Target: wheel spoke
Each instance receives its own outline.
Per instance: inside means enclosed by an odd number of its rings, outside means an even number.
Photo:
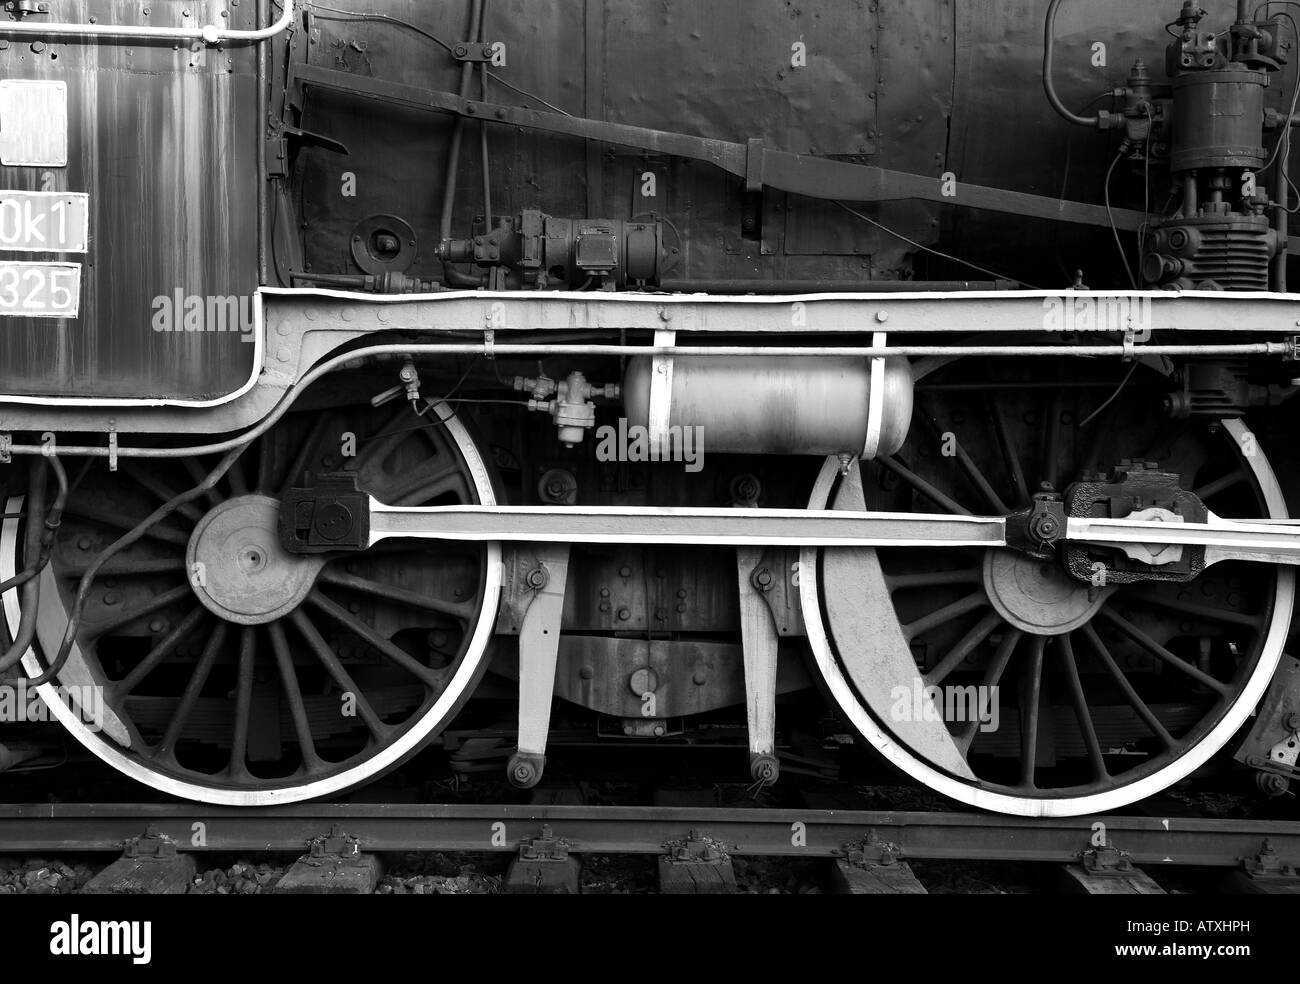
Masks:
[[[276,443],[270,436],[258,443],[257,469],[255,491],[264,494],[270,494],[273,490],[272,482],[273,456]]]
[[[124,468],[121,473],[151,493],[162,502],[168,502],[180,495],[151,473],[139,471],[134,468]],[[175,508],[177,513],[196,523],[201,520],[203,512],[190,503],[185,503]]]
[[[972,515],[972,513],[933,485],[897,462],[894,457],[881,455],[876,460],[892,471],[924,496],[946,511],[960,515]]]
[[[277,497],[282,498],[287,494],[297,480],[307,469],[307,465],[311,455],[317,451],[326,429],[332,419],[333,415],[327,411],[319,415],[285,475]]]
[[[423,682],[435,692],[441,689],[444,681],[437,672],[419,662],[399,647],[326,597],[317,589],[308,594],[308,600],[345,628],[376,649],[383,656]]]
[[[226,476],[232,495],[236,497],[246,495],[249,490],[245,477],[243,465],[241,460],[236,460],[227,471]]]
[[[247,748],[252,709],[256,645],[255,630],[253,626],[244,626],[241,631],[235,698],[235,705],[229,773],[233,777],[245,777],[249,774],[247,767]]]
[[[165,731],[163,739],[154,751],[156,757],[175,759],[175,748],[185,724],[189,719],[202,690],[206,683],[226,635],[228,626],[224,621],[219,621],[204,648],[176,709]]]
[[[189,585],[185,584],[158,595],[135,607],[127,610],[109,622],[86,630],[85,635],[87,639],[95,639],[115,631],[132,622],[146,615],[151,614],[181,600],[192,597],[192,591]]]
[[[380,719],[361,690],[354,682],[337,656],[300,608],[292,613],[290,618],[311,649],[321,661],[343,694],[352,694],[359,714],[368,729],[375,738],[382,741],[396,730]]]
[[[1215,607],[1177,600],[1144,591],[1125,593],[1125,600],[1143,603],[1180,613],[1202,620],[1237,625],[1249,628],[1259,629],[1263,625],[1264,616],[1229,611]]]
[[[968,478],[996,514],[1006,514],[1012,511],[1003,502],[988,480],[984,473],[966,451],[961,441],[953,435],[953,449],[956,459]],[[917,401],[916,412],[935,438],[942,441],[945,432],[937,419]]]
[[[1130,706],[1153,734],[1170,750],[1177,747],[1176,741],[1137,693],[1135,689],[1120,669],[1104,643],[1090,623],[1083,626],[1082,630],[1097,655],[1123,693]]]
[[[1016,495],[1018,505],[1027,506],[1033,501],[1020,461],[1016,445],[1012,441],[1007,422],[1001,404],[991,396],[990,400],[991,412],[998,441],[1009,472]]]
[[[283,694],[289,706],[305,771],[309,773],[322,770],[325,766],[316,751],[305,706],[281,621],[273,621],[267,626],[281,681]]]
[[[119,556],[99,567],[97,572],[99,577],[122,576],[137,576],[186,571],[186,565],[183,558],[132,559]],[[91,563],[61,564],[59,571],[61,576],[80,579],[90,567]]]
[[[385,483],[383,493],[385,500],[395,505],[415,505],[463,485],[463,475],[456,461],[447,456],[427,460],[416,468],[404,470],[399,479],[392,484]],[[420,493],[426,490],[427,494],[420,498]]]
[[[1084,741],[1092,768],[1094,780],[1100,781],[1110,778],[1083,689],[1073,649],[1070,634],[1060,636],[1058,644],[1069,685],[1071,698],[1080,732]]]
[[[1247,480],[1247,474],[1241,469],[1231,472],[1194,490],[1193,494],[1198,498],[1203,501]]]
[[[1003,622],[999,612],[990,612],[973,627],[940,661],[925,677],[925,684],[933,686],[939,686],[961,662]]]
[[[1227,698],[1232,692],[1231,686],[1218,680],[1172,653],[1147,635],[1138,627],[1106,606],[1098,612],[1108,619],[1126,635],[1148,652],[1167,664]]]
[[[204,469],[197,458],[187,456],[179,459],[182,465],[197,486],[206,480],[208,472]],[[212,507],[220,505],[222,501],[222,495],[214,488],[209,488],[204,492],[204,497]]]
[[[165,659],[174,652],[177,646],[204,618],[208,610],[201,606],[196,606],[181,621],[175,628],[156,644],[146,656],[122,680],[109,684],[114,698],[121,700],[133,693],[136,687]]]
[[[1031,789],[1036,788],[1034,780],[1037,766],[1037,749],[1040,721],[1040,704],[1042,693],[1042,671],[1046,637],[1034,635],[1030,647],[1030,661],[1022,688],[1021,701],[1020,726],[1022,744],[1021,783]]]
[[[321,572],[317,581],[430,612],[447,615],[465,623],[469,622],[476,610],[474,604],[449,602],[402,588],[385,584],[326,567]]]
[[[133,530],[141,520],[108,511],[96,509],[78,501],[69,503],[65,510],[65,516],[71,515],[125,531]],[[189,536],[186,532],[170,527],[155,524],[144,532],[143,537],[169,544],[184,547],[188,545]]]
[[[933,628],[988,604],[988,597],[982,589],[968,595],[908,624],[901,625],[902,634],[910,641]]]
[[[1001,640],[985,672],[978,694],[987,695],[990,702],[997,699],[996,690],[1014,651],[1023,634],[1020,629],[1010,628]],[[954,734],[954,739],[963,751],[967,751],[981,722],[977,714],[973,720],[967,721]]]
[[[412,429],[412,419],[419,420],[404,402],[399,408],[378,431],[367,439],[361,453],[354,461],[357,471],[361,471],[370,463],[381,464],[389,458],[398,447],[412,436],[416,431]]]

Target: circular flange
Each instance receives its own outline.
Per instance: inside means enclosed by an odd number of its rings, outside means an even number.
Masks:
[[[987,551],[983,564],[983,583],[993,606],[1008,623],[1030,634],[1050,636],[1071,632],[1090,620],[1103,605],[1113,588],[1093,588],[1074,579],[1056,563],[1008,550],[995,549]]]
[[[361,220],[354,229],[350,238],[352,256],[359,268],[368,274],[377,275],[392,272],[406,272],[415,262],[418,255],[418,239],[411,225],[399,217],[387,214],[375,214]]]
[[[251,494],[230,499],[209,511],[195,527],[187,548],[186,565],[194,592],[203,605],[225,620],[246,625],[262,624],[279,619],[301,605],[325,562],[321,556],[298,556],[285,551],[278,538],[279,501],[266,495]]]

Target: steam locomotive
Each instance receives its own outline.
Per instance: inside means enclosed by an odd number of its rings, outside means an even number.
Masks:
[[[906,776],[958,802],[1011,815],[1068,816],[1122,807],[1212,768],[1280,796],[1296,774],[1300,665],[1288,653],[1300,541],[1289,518],[1299,483],[1291,447],[1300,316],[1289,294],[1292,128],[1299,123],[1295,4],[1025,0],[573,0],[134,2],[11,3],[0,32],[0,338],[1,624],[0,771],[46,769],[75,749],[166,795],[251,807],[344,795],[440,743],[451,752],[472,737],[524,789],[576,746],[710,748],[731,756],[738,777],[765,786],[808,764],[807,748],[851,738]]]

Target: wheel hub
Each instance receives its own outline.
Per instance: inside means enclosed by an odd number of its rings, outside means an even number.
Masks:
[[[983,563],[983,582],[992,604],[1008,623],[1028,633],[1047,636],[1064,634],[1080,627],[1092,618],[1104,603],[1112,589],[1091,587],[1074,579],[1056,563],[1007,550],[988,550]]]
[[[233,498],[211,509],[196,526],[188,544],[186,560],[192,588],[204,606],[226,620],[247,625],[269,623],[301,606],[325,560],[320,557],[291,555],[282,548],[278,534],[279,502],[267,495],[251,494]]]

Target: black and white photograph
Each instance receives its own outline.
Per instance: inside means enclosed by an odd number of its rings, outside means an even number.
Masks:
[[[688,956],[783,961],[799,973],[886,975],[904,947],[932,970],[984,968],[1232,975],[1295,961],[1285,896],[1300,892],[1300,607],[1300,234],[1300,1],[1095,0],[9,0],[0,7],[0,901],[12,972],[332,974],[495,973],[514,957],[524,973],[705,972]]]

